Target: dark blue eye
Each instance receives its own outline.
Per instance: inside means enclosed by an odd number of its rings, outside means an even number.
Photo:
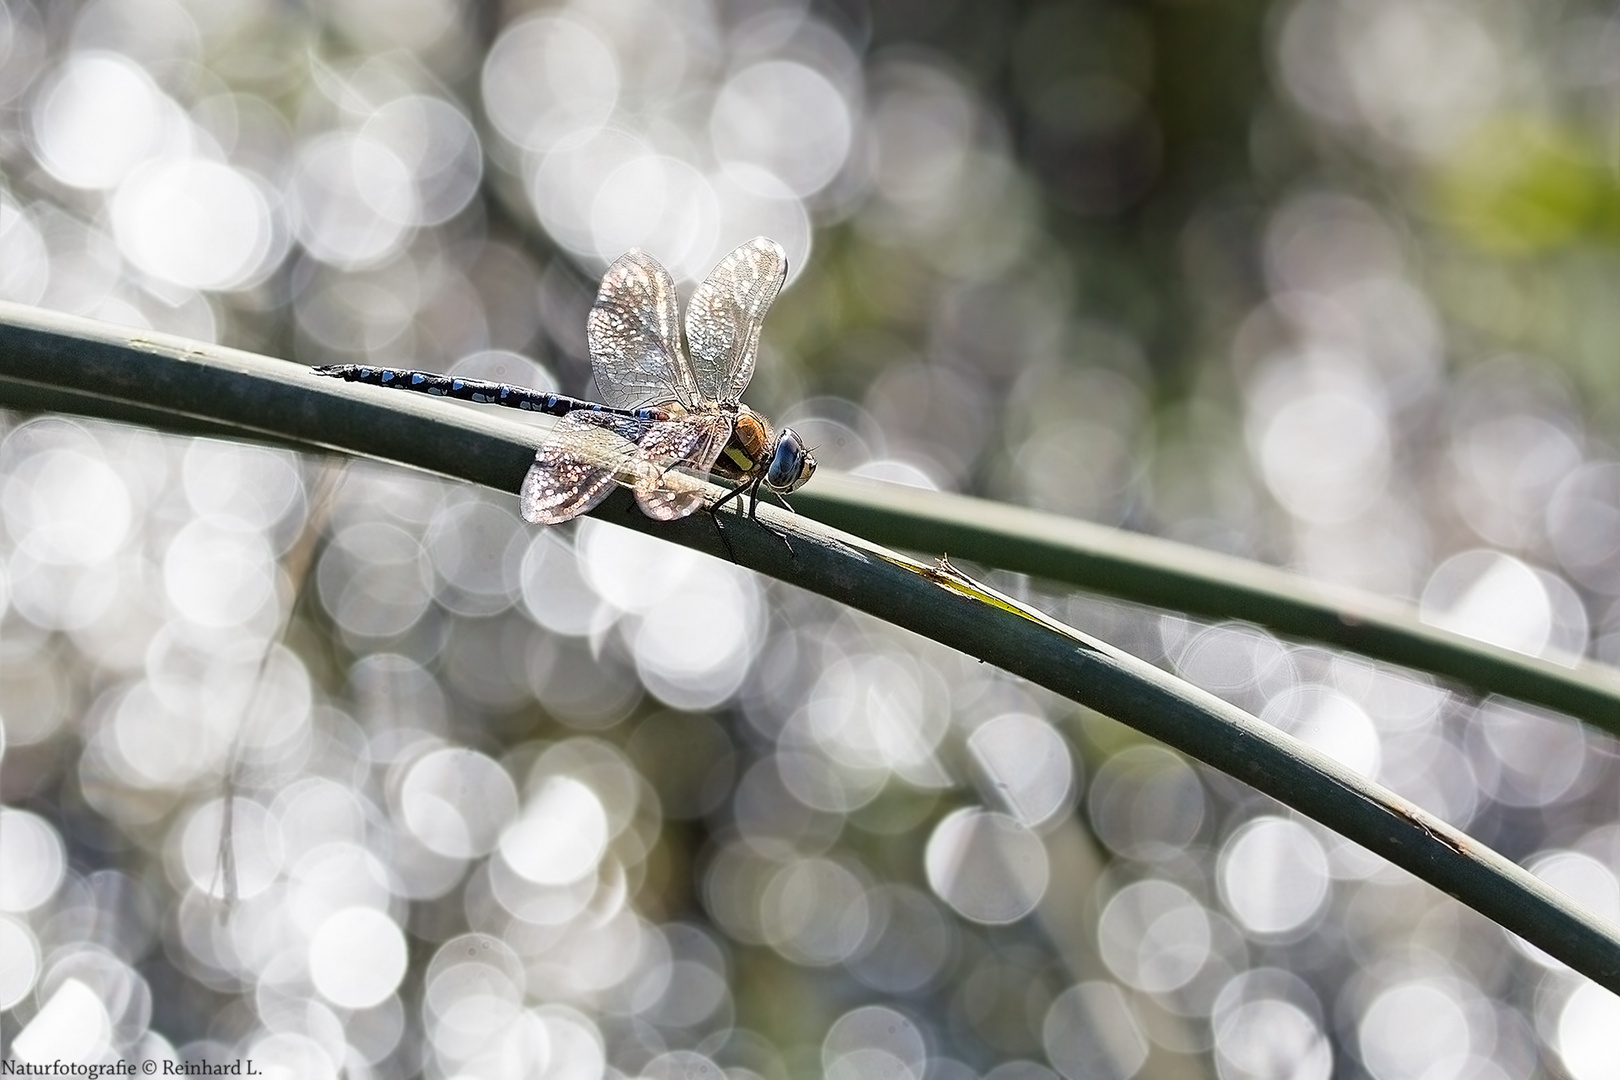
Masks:
[[[792,429],[784,428],[780,433],[772,460],[766,472],[765,483],[773,489],[783,493],[792,492],[809,480],[815,469],[814,459],[805,448],[801,439]]]

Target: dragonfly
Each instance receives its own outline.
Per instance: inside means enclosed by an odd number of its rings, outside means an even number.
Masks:
[[[817,466],[813,454],[793,428],[774,430],[764,416],[739,401],[755,370],[763,320],[786,278],[786,254],[773,240],[758,236],[725,255],[687,304],[683,349],[674,283],[666,269],[649,254],[634,248],[609,265],[587,320],[587,339],[600,402],[513,385],[425,372],[358,365],[332,365],[313,368],[317,375],[560,416],[560,421],[539,448],[519,492],[522,517],[535,524],[558,524],[592,510],[617,486],[629,487],[643,512],[658,521],[684,518],[704,505],[706,489],[696,480],[711,475],[732,486],[709,510],[747,496],[749,517],[756,520],[761,488],[788,507],[785,497],[810,480]]]

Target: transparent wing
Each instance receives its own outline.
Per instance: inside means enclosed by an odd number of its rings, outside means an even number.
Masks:
[[[581,410],[565,415],[539,450],[525,478],[520,493],[520,511],[525,520],[539,524],[558,524],[585,513],[600,503],[618,482],[634,487],[656,481],[656,469],[641,459],[636,446],[655,422]]]
[[[645,514],[659,520],[671,520],[689,515],[702,505],[706,489],[702,483],[730,436],[732,421],[727,414],[694,414],[667,421],[652,421],[581,410],[566,415],[537,453],[521,488],[520,507],[524,519],[537,524],[556,524],[570,520],[597,506],[618,483],[633,489]]]
[[[731,435],[733,423],[729,415],[720,413],[691,414],[678,420],[654,423],[640,441],[639,448],[641,458],[655,468],[652,480],[636,485],[636,497],[644,513],[657,520],[671,520],[687,516],[702,506],[706,490],[701,481],[710,471]]]
[[[660,263],[637,248],[620,257],[608,268],[587,322],[588,342],[595,378],[604,402],[612,407],[632,409],[675,400],[690,408],[697,403],[697,383],[680,345],[677,301],[673,281]]]
[[[728,254],[695,292],[687,308],[686,331],[697,392],[703,401],[738,402],[753,375],[763,319],[785,280],[787,266],[785,253],[779,245],[765,237],[756,237]]]

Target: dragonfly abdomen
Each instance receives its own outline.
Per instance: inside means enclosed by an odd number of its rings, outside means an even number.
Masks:
[[[314,374],[372,385],[397,388],[483,404],[493,404],[556,416],[563,416],[575,411],[590,411],[653,420],[669,419],[669,415],[665,410],[654,408],[634,410],[616,409],[596,402],[514,385],[438,374],[420,371],[345,364],[312,368]]]

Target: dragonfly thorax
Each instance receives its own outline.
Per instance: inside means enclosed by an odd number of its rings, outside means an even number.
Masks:
[[[719,455],[714,471],[723,477],[734,480],[757,480],[768,467],[774,454],[776,437],[765,418],[747,406],[737,405],[731,437]]]
[[[763,416],[747,406],[737,405],[732,434],[714,467],[715,473],[728,480],[759,482],[780,493],[790,493],[809,480],[815,469],[815,462],[798,435],[787,427],[777,434]]]

